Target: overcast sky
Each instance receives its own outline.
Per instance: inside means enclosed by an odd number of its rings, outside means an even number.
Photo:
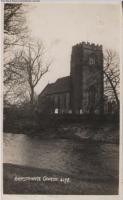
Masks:
[[[36,4],[33,4],[28,7],[27,18],[27,22],[32,36],[43,41],[45,45],[48,50],[47,54],[49,58],[53,60],[50,70],[43,78],[39,83],[36,89],[36,93],[40,93],[43,88],[49,83],[54,82],[57,78],[69,75],[70,71],[70,59],[72,46],[83,41],[90,42],[103,45],[103,48],[108,48],[113,49],[119,52],[120,44],[120,35],[119,37],[120,29],[120,4],[106,4],[98,3],[100,4],[78,3],[40,3]]]

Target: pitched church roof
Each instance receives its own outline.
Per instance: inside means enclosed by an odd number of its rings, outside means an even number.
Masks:
[[[39,97],[40,95],[40,97],[54,94],[68,92],[70,91],[70,76],[66,76],[68,77],[64,77],[57,79],[55,83],[47,84],[47,85],[44,89],[40,94]]]

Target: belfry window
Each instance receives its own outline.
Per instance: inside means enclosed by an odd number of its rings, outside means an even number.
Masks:
[[[95,63],[95,58],[93,57],[89,57],[89,65],[94,65]]]

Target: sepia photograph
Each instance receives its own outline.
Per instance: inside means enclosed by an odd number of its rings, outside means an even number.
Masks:
[[[43,1],[39,3],[9,2],[3,2],[3,92],[3,193],[8,194],[66,195],[119,195],[120,127],[120,55],[121,7],[121,2],[108,2],[62,1],[43,2]]]

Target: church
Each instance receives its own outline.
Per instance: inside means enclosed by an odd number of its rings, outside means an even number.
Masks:
[[[52,113],[63,114],[67,113],[72,114],[83,114],[90,113],[101,114],[103,111],[103,97],[104,93],[103,78],[103,56],[102,45],[96,45],[92,43],[87,42],[82,42],[72,47],[70,67],[70,76],[63,77],[56,80],[56,82],[47,85],[39,95],[38,99],[39,111],[43,113],[47,113],[52,114]]]

